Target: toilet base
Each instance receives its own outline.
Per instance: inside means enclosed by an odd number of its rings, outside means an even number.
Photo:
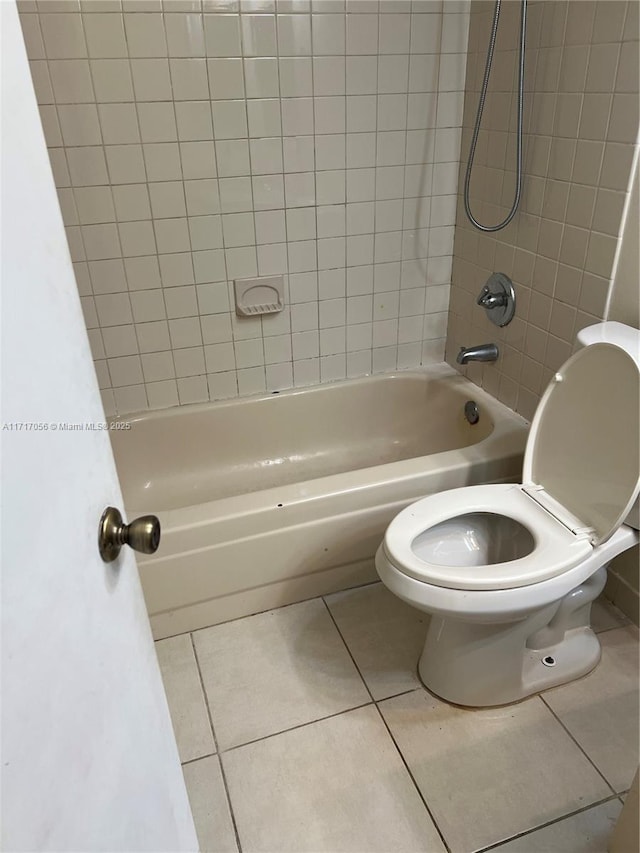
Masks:
[[[586,582],[559,601],[530,614],[526,619],[516,622],[496,624],[479,624],[436,615],[432,616],[418,669],[421,680],[429,690],[447,701],[463,706],[480,707],[508,704],[585,675],[598,664],[601,654],[600,643],[589,625],[591,603],[603,588],[607,569],[603,567]]]
[[[516,676],[510,667],[502,668],[499,660],[491,653],[492,660],[483,665],[492,667],[489,680],[485,670],[477,670],[471,676],[467,671],[462,681],[456,667],[450,668],[449,662],[426,645],[419,662],[418,671],[423,684],[435,695],[454,704],[471,707],[485,707],[509,704],[583,676],[595,668],[601,657],[600,643],[590,627],[571,630],[561,643],[539,650],[523,649],[520,672]]]

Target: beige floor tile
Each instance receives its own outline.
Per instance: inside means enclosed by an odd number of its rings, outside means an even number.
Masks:
[[[436,830],[375,708],[371,705],[224,753],[223,761],[243,853],[289,853],[361,853],[419,851],[438,853],[444,849]]]
[[[218,758],[213,756],[189,763],[182,767],[199,843],[200,853],[237,853],[238,848]]]
[[[466,853],[506,839],[606,797],[611,791],[539,698],[502,708],[467,710],[445,704],[424,691],[416,691],[382,702],[380,708],[446,841],[455,853]]]
[[[407,605],[379,583],[327,596],[326,601],[347,645],[357,664],[375,700],[386,698],[420,686],[417,674],[417,666],[427,633],[429,615]]]
[[[189,633],[158,641],[155,645],[181,761],[189,761],[216,752],[204,696]]]
[[[597,633],[615,628],[622,627],[629,624],[630,620],[611,602],[603,596],[601,596],[593,602],[591,613],[591,625],[593,630]]]
[[[610,837],[621,809],[621,804],[616,800],[597,806],[538,830],[493,849],[492,853],[545,853],[607,853],[607,843]]]
[[[639,756],[638,731],[639,720],[638,629],[632,625],[623,628],[607,631],[599,636],[602,647],[602,659],[594,671],[584,678],[546,692],[543,698],[617,792],[628,789],[638,765]]]
[[[202,630],[193,635],[219,748],[225,749],[367,703],[370,697],[321,599],[315,599]]]

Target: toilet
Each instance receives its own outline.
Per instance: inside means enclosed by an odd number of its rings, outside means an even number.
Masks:
[[[506,704],[589,673],[600,661],[600,643],[590,627],[590,604],[604,588],[608,562],[638,542],[638,495],[640,488],[640,331],[611,321],[581,330],[576,351],[555,375],[544,394],[532,422],[524,456],[522,484],[494,484],[464,487],[432,495],[410,505],[393,519],[376,554],[376,568],[383,583],[400,599],[432,615],[418,669],[422,681],[430,691],[449,702],[474,707]]]

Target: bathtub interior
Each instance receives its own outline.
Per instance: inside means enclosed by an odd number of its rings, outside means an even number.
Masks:
[[[419,373],[376,377],[222,403],[188,407],[128,419],[132,428],[111,433],[126,505],[147,511],[171,510],[338,474],[467,447],[487,438],[495,425],[488,409],[480,404],[480,420],[472,426],[464,416],[464,404],[469,398],[469,384],[456,376],[429,378]]]

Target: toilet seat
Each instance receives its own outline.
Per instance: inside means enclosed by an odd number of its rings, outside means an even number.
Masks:
[[[640,493],[639,428],[639,354],[636,347],[624,340],[616,343],[597,342],[579,351],[566,362],[548,386],[533,419],[524,457],[523,485],[493,485],[465,487],[429,496],[404,509],[388,527],[382,547],[388,559],[401,573],[428,584],[458,590],[504,590],[525,587],[556,577],[577,565],[617,532]]]
[[[495,484],[459,488],[429,496],[411,505],[399,513],[388,527],[383,545],[386,556],[398,571],[422,582],[457,590],[506,590],[530,585],[560,575],[585,559],[593,550],[587,533],[575,533],[559,521],[524,491],[522,485],[506,484]],[[417,537],[441,523],[460,519],[471,513],[486,513],[494,516],[513,519],[529,531],[533,538],[532,551],[517,559],[485,565],[445,565],[424,559],[415,553],[413,545]]]

